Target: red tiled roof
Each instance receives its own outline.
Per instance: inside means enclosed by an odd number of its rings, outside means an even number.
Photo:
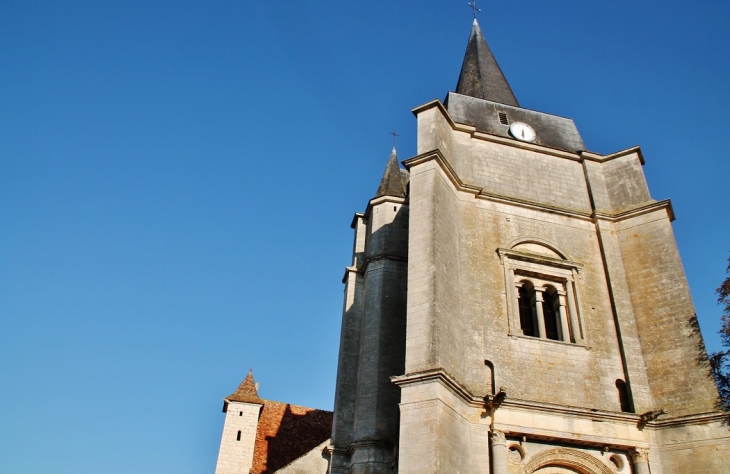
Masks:
[[[328,411],[309,408],[273,401],[262,400],[263,406],[259,421],[254,451],[253,467],[250,471],[251,474],[269,474],[285,466],[313,449],[328,439],[331,435],[333,413]]]
[[[248,374],[234,393],[225,398],[226,400],[231,401],[264,404],[263,400],[259,398],[255,382],[252,373],[251,369]]]

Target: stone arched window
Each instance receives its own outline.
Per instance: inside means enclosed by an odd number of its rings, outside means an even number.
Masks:
[[[568,260],[562,255],[535,242],[517,244],[511,249],[497,249],[504,266],[509,326],[509,333],[513,335],[526,336],[571,343],[584,344],[585,338],[580,310],[580,302],[576,282],[581,265]]]

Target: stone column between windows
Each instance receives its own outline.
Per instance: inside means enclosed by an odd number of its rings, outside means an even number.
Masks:
[[[566,283],[566,287],[567,293],[566,297],[568,306],[568,313],[570,317],[573,341],[576,342],[583,339],[581,335],[580,323],[579,323],[577,310],[575,301],[575,297],[573,289],[573,281],[569,280]]]
[[[543,293],[546,288],[535,286],[535,302],[534,309],[536,313],[537,324],[538,328],[538,336],[543,339],[546,338],[546,333],[544,316],[542,302],[543,304]]]
[[[558,306],[562,336],[562,340],[565,342],[571,342],[571,337],[569,329],[568,322],[565,305],[566,303],[566,292],[558,290]]]
[[[650,474],[648,456],[649,452],[649,448],[635,448],[630,451],[629,454],[633,462],[636,474]]]
[[[492,469],[492,474],[508,474],[507,463],[506,437],[503,432],[493,429],[491,433],[491,447]]]

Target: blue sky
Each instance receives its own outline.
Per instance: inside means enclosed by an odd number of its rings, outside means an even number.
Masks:
[[[43,2],[6,0],[0,4],[0,422],[0,473],[212,473],[223,419],[221,401],[253,366],[262,397],[322,408],[332,408],[343,287],[340,280],[351,253],[350,219],[375,192],[393,141],[388,131],[398,129],[401,160],[415,154],[415,120],[409,110],[454,89],[472,21],[466,0],[406,2],[100,1]],[[718,318],[714,290],[723,279],[730,248],[727,125],[730,3],[721,1],[528,1],[483,3],[479,23],[522,106],[573,118],[590,150],[606,154],[640,144],[646,158],[645,171],[654,199],[671,198],[678,218],[674,227],[707,345],[718,350]]]

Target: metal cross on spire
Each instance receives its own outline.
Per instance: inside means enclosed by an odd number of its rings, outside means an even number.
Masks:
[[[394,148],[396,147],[396,143],[397,137],[401,136],[399,133],[398,135],[396,130],[393,131],[389,133],[394,136]]]
[[[467,4],[473,9],[474,20],[475,19],[477,18],[477,13],[482,11],[477,7],[476,2],[478,0],[473,0]]]

